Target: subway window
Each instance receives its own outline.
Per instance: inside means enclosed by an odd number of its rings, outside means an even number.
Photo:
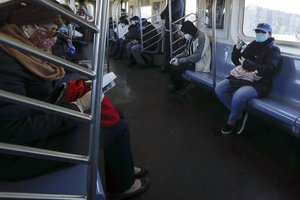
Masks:
[[[185,15],[189,15],[188,18],[187,16],[185,20],[194,21],[196,20],[196,15],[192,15],[191,15],[188,14],[194,13],[196,14],[197,10],[197,1],[195,0],[186,0],[185,3]]]
[[[245,0],[245,6],[243,28],[243,33],[247,36],[254,36],[253,28],[259,23],[263,22],[268,23],[272,26],[273,36],[278,40],[290,42],[300,42],[300,10],[299,12],[300,5],[300,1],[292,0],[276,1],[276,3],[272,0]]]
[[[225,0],[217,0],[216,9],[216,28],[219,29],[223,29],[224,27],[225,9]],[[206,0],[205,18],[205,27],[208,28],[212,28],[212,5],[213,1],[211,0]]]

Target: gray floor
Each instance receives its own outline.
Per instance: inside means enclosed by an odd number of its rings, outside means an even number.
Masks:
[[[148,191],[135,199],[140,200],[220,200],[289,200],[300,199],[300,141],[267,123],[251,115],[247,125],[247,129],[243,135],[221,135],[219,130],[225,120],[227,112],[212,93],[202,87],[193,87],[187,91],[187,97],[179,97],[168,92],[167,87],[169,83],[167,74],[158,72],[158,69],[148,69],[128,68],[125,61],[117,61],[111,60],[110,64],[111,70],[118,74],[117,85],[107,94],[115,105],[123,110],[130,126],[133,152],[136,164],[140,166],[149,166],[150,170],[149,177],[151,181],[151,185]]]

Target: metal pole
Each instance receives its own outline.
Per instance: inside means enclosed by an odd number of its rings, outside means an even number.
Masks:
[[[143,40],[143,36],[142,23],[141,8],[141,2],[140,0],[138,5],[139,7],[139,11],[140,23],[139,21],[140,27],[140,34],[141,40],[140,38],[142,53],[144,48]]]
[[[169,0],[168,2],[169,14],[169,37],[170,45],[169,43],[170,47],[170,53],[169,51],[170,55],[170,58],[174,57],[173,56],[173,40],[172,35],[173,35],[172,31],[173,33],[172,24],[172,10],[171,6],[172,8],[171,2],[173,1]]]
[[[92,110],[91,114],[94,116],[94,120],[91,125],[90,132],[90,142],[89,151],[90,161],[88,178],[87,182],[88,200],[96,200],[97,181],[98,163],[100,144],[100,120],[101,106],[102,86],[102,82],[103,72],[105,60],[106,35],[108,26],[108,18],[109,0],[103,0],[101,1],[96,1],[96,18],[95,23],[98,28],[99,32],[95,35],[93,56],[94,58],[93,69],[94,73],[95,71],[96,77],[93,82],[92,101]]]
[[[215,88],[216,84],[216,67],[215,63],[216,53],[216,8],[217,0],[213,0],[212,11],[212,60],[211,60],[213,71],[213,88]]]

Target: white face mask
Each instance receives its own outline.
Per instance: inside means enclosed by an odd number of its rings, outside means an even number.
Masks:
[[[193,36],[189,34],[185,34],[184,36],[186,40],[192,40],[193,38]]]

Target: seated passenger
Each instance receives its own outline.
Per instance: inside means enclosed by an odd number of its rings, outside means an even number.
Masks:
[[[149,50],[155,49],[158,44],[154,44],[159,40],[159,36],[157,31],[155,27],[149,22],[148,22],[146,18],[142,18],[142,22],[143,42],[143,48]],[[136,63],[139,67],[144,67],[146,66],[146,62],[142,56],[142,47],[140,43],[141,42],[137,43],[133,43],[132,45],[128,45],[127,52],[129,56],[129,66]]]
[[[280,49],[275,45],[275,40],[272,36],[272,29],[270,25],[266,23],[259,23],[254,30],[256,35],[256,40],[252,41],[248,46],[242,40],[238,38],[237,42],[232,51],[232,60],[234,64],[240,68],[244,69],[244,72],[249,72],[260,79],[250,80],[248,75],[247,80],[236,78],[232,75],[231,75],[226,79],[218,83],[215,89],[216,94],[220,100],[230,112],[227,122],[221,131],[224,134],[235,133],[240,134],[244,129],[248,115],[244,110],[247,102],[253,98],[261,98],[267,96],[272,87],[272,79],[275,73],[280,67],[282,58],[281,57]],[[237,68],[236,66],[232,72]],[[244,49],[241,47],[246,46]]]
[[[123,59],[124,57],[128,57],[126,50],[127,46],[128,45],[132,45],[137,44],[140,40],[141,36],[140,27],[140,18],[137,16],[135,16],[130,19],[131,23],[131,24],[128,29],[128,31],[125,35],[125,39],[121,41],[119,49],[115,59]]]
[[[82,18],[86,20],[92,21],[93,20],[93,16],[89,13],[87,6],[87,0],[78,0],[78,6],[76,8],[76,14],[80,16]]]
[[[88,142],[88,137],[84,134],[76,134],[79,129],[88,127],[86,124],[49,112],[32,109],[26,106],[0,100],[0,141],[2,142],[66,152],[74,152],[73,142],[77,142],[77,147],[83,149]],[[0,89],[20,95],[59,105],[77,111],[90,112],[91,92],[88,88],[82,96],[69,102],[64,98],[60,98],[61,88],[58,83],[65,75],[65,69],[7,46],[0,44]],[[134,167],[127,124],[115,111],[105,96],[103,102],[101,126],[104,136],[104,153],[107,189],[110,195],[119,199],[139,194],[147,188],[148,183],[147,179],[139,177],[144,174],[145,170]],[[56,40],[56,31],[60,23],[60,17],[52,11],[33,1],[12,0],[0,4],[0,32],[18,41],[51,54],[51,48]],[[71,165],[61,162],[0,153],[0,179],[14,181],[22,180],[38,176]]]
[[[182,73],[188,70],[193,70],[203,72],[210,72],[211,51],[209,39],[205,33],[197,29],[197,27],[190,21],[185,21],[182,26],[181,30],[184,34],[185,39],[187,40],[186,43],[185,50],[170,60],[171,68],[171,72],[170,79],[172,83],[174,91],[178,91],[185,88],[186,82],[182,77]]]
[[[112,45],[110,44],[118,39],[117,33],[115,31],[116,24],[115,19],[114,21],[112,17],[110,17],[109,20],[109,33],[108,31],[109,37],[109,45]]]
[[[119,50],[121,42],[124,40],[125,40],[125,35],[128,33],[129,23],[126,16],[122,16],[119,18],[119,22],[117,28],[114,29],[114,32],[116,32],[118,37],[114,42],[113,41],[110,47],[110,56],[116,56]]]

